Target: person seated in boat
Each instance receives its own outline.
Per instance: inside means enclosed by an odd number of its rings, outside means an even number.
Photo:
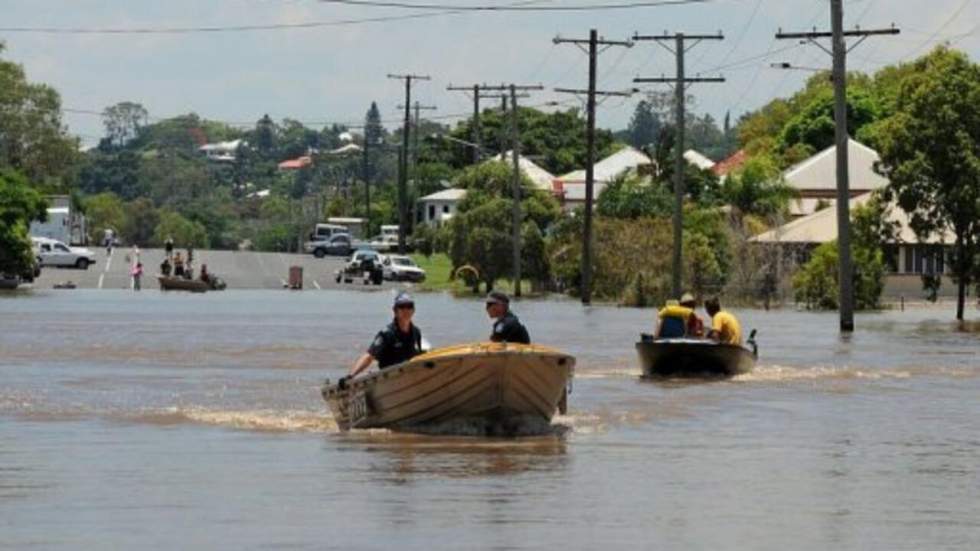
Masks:
[[[735,316],[726,311],[722,310],[719,299],[716,297],[705,300],[705,309],[712,320],[712,328],[708,333],[708,338],[724,344],[742,345],[741,327]]]
[[[203,282],[210,283],[210,275],[208,272],[206,264],[202,264],[199,275],[199,279]]]
[[[688,328],[691,322],[690,319],[694,314],[692,309],[681,305],[678,300],[668,300],[665,305],[658,313],[658,325],[656,334],[656,338],[682,338],[688,335]]]
[[[486,309],[490,318],[494,320],[490,340],[494,342],[504,342],[530,344],[530,337],[526,328],[509,308],[509,297],[504,293],[497,291],[493,291],[488,294],[486,301]]]
[[[176,252],[173,262],[173,275],[176,277],[184,277],[184,260],[180,252]]]
[[[378,333],[366,352],[355,363],[350,370],[348,376],[341,379],[338,383],[342,389],[346,386],[347,381],[369,368],[375,360],[381,369],[402,363],[422,353],[422,340],[421,331],[413,324],[412,319],[415,311],[413,297],[403,292],[397,295],[393,304],[394,319],[387,327]]]
[[[160,265],[160,271],[163,276],[170,276],[172,268],[170,263],[169,258],[165,257],[163,261]]]
[[[697,302],[694,296],[690,293],[684,293],[680,300],[680,306],[691,309],[691,314],[688,318],[687,322],[686,331],[687,336],[692,337],[700,338],[704,336],[704,327],[703,322],[696,312]]]

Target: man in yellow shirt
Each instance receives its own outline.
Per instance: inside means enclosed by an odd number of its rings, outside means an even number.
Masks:
[[[712,327],[707,337],[724,344],[741,345],[742,343],[741,329],[738,320],[729,312],[721,310],[720,303],[717,298],[710,298],[705,303],[705,308],[708,314],[712,319]]]

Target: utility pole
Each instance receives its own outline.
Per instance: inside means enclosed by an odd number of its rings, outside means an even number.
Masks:
[[[633,41],[656,41],[658,45],[676,55],[676,77],[635,78],[634,83],[668,83],[674,86],[675,96],[676,122],[674,185],[673,242],[672,283],[672,296],[680,299],[682,282],[682,237],[685,160],[684,155],[685,129],[685,96],[688,84],[703,82],[719,83],[726,80],[722,77],[686,77],[685,72],[685,53],[703,40],[724,40],[723,36],[720,32],[715,35],[689,35],[678,32],[673,35],[645,36],[634,34]],[[676,44],[672,49],[668,44],[671,40]],[[684,44],[688,41],[694,41],[689,47]]]
[[[406,233],[408,226],[407,199],[408,142],[411,119],[410,109],[411,103],[411,88],[413,80],[432,80],[429,76],[409,74],[389,74],[387,78],[403,80],[405,84],[404,118],[399,170],[398,192],[399,222],[398,248],[399,254],[405,254]]]
[[[578,94],[585,92],[587,99],[586,103],[587,117],[587,151],[585,197],[585,208],[581,268],[582,277],[581,284],[581,300],[584,306],[591,304],[592,258],[592,220],[594,185],[595,143],[595,124],[596,96],[630,96],[633,92],[597,92],[596,87],[598,54],[613,46],[633,47],[633,43],[629,41],[610,41],[598,38],[597,29],[591,29],[589,39],[564,39],[558,36],[553,40],[554,44],[571,43],[584,50],[589,58],[588,89],[584,91],[571,89],[556,88],[555,92]],[[588,50],[582,47],[587,44]],[[603,46],[601,52],[598,46]]]
[[[423,105],[417,101],[413,103],[414,117],[413,125],[414,131],[412,135],[413,146],[412,147],[412,165],[413,169],[412,174],[414,175],[417,168],[420,148],[419,150],[420,116],[420,110],[437,110],[437,106],[431,106]],[[398,109],[404,108],[399,104]]]
[[[838,232],[840,331],[844,333],[854,332],[853,264],[851,259],[849,205],[848,142],[846,90],[846,57],[848,52],[871,35],[898,35],[900,30],[894,27],[886,29],[844,31],[842,0],[831,0],[831,32],[816,32],[784,33],[780,30],[774,37],[778,39],[795,39],[815,44],[833,57],[834,106],[837,194],[836,209]],[[833,46],[829,50],[817,41],[818,38],[830,38]],[[858,37],[857,41],[848,48],[845,37]]]
[[[471,86],[455,86],[451,85],[447,86],[447,91],[460,91],[470,94],[473,100],[473,121],[471,129],[471,141],[473,144],[472,164],[477,164],[480,162],[482,153],[482,139],[481,118],[480,99],[503,99],[504,111],[506,111],[506,102],[507,94],[498,92],[490,93],[485,92],[478,83]],[[518,97],[527,97],[527,94],[518,94]]]
[[[518,91],[544,90],[542,85],[524,85],[508,84],[510,85],[491,86],[483,85],[482,88],[488,90],[495,90],[504,92],[504,102],[509,94],[511,108],[510,135],[513,171],[512,186],[513,201],[512,212],[512,229],[513,277],[514,297],[521,297],[521,238],[520,234],[522,217],[521,208],[521,193],[520,184],[521,180],[520,159],[520,138],[518,126]]]
[[[370,130],[369,126],[365,125],[364,132],[364,146],[362,152],[362,175],[365,187],[365,204],[366,208],[365,213],[365,230],[368,235],[371,235],[371,213],[370,208],[371,204],[370,197],[370,181],[369,164]]]

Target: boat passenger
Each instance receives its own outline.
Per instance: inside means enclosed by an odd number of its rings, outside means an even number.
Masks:
[[[394,319],[387,327],[378,333],[366,352],[355,363],[350,370],[349,375],[339,380],[339,386],[344,389],[347,381],[367,369],[374,360],[378,362],[379,368],[383,369],[409,360],[422,352],[422,338],[420,330],[413,324],[412,319],[414,312],[414,302],[411,296],[403,292],[397,295],[393,304]]]
[[[687,321],[686,332],[687,336],[692,337],[700,338],[704,336],[704,328],[702,320],[696,313],[697,302],[694,296],[690,293],[684,293],[680,300],[680,306],[691,309],[691,314]]]
[[[176,252],[174,257],[173,264],[174,269],[173,273],[175,277],[184,277],[184,260],[180,252]]]
[[[504,342],[530,344],[530,338],[526,328],[509,308],[509,297],[504,293],[497,291],[492,291],[487,295],[486,304],[487,312],[490,318],[495,320],[493,326],[490,340],[494,342]]]
[[[712,320],[712,327],[707,337],[724,344],[741,345],[742,341],[740,325],[735,316],[728,312],[721,309],[720,303],[718,298],[712,298],[705,301],[705,309]]]
[[[210,275],[208,272],[206,264],[202,264],[199,275],[199,279],[204,282],[209,283],[210,281]]]
[[[688,335],[688,329],[690,325],[690,319],[694,314],[692,309],[681,305],[677,300],[668,300],[665,305],[658,313],[658,320],[659,322],[656,335],[657,338],[681,338]]]
[[[160,271],[163,276],[170,276],[172,267],[170,261],[166,256],[160,266]]]

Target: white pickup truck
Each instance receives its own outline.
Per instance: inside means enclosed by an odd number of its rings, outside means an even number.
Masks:
[[[96,263],[95,254],[87,248],[71,247],[58,240],[40,237],[32,237],[33,248],[41,266],[75,267],[81,269],[86,269],[91,265]]]

